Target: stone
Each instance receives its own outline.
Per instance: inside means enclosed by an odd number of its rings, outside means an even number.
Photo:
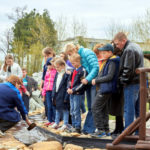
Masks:
[[[71,144],[67,144],[64,149],[65,150],[83,150],[83,147]]]
[[[36,143],[28,147],[31,148],[33,150],[62,150],[62,146],[61,143],[60,143],[56,141],[52,141],[48,142],[49,141],[45,142],[42,142]]]

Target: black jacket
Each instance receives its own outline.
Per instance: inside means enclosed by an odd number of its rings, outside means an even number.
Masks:
[[[61,109],[69,109],[69,103],[70,105],[69,100],[69,96],[67,92],[67,88],[68,80],[69,75],[65,73],[64,74],[59,86],[57,93],[56,90],[56,83],[58,75],[58,72],[57,72],[55,77],[53,86],[52,95],[53,104],[56,105],[56,109],[60,110]]]
[[[127,41],[122,52],[120,59],[119,79],[119,83],[124,86],[131,84],[135,84],[139,83],[139,76],[140,75],[136,74],[135,70],[138,68],[143,67],[143,53],[140,47],[135,43],[133,43],[129,41]]]
[[[83,68],[82,66],[77,69],[77,73],[74,79],[73,86],[72,91],[73,89],[73,94],[80,95],[84,94],[84,93],[86,89],[86,85],[82,84],[81,81],[83,79],[87,76],[87,72],[86,72],[85,68]],[[73,72],[72,72],[69,78],[68,87],[69,88],[71,88],[71,84]]]

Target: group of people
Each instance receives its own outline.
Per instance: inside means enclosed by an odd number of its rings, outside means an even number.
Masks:
[[[74,44],[66,44],[64,52],[61,52],[59,57],[56,57],[52,48],[47,47],[42,50],[45,62],[43,68],[43,73],[40,87],[45,108],[45,114],[48,121],[45,125],[60,130],[67,130],[68,124],[72,124],[71,132],[75,132],[87,134],[89,133],[93,136],[97,136],[101,137],[110,135],[109,126],[109,114],[116,116],[116,127],[112,134],[119,134],[133,122],[134,118],[139,116],[139,75],[134,71],[138,68],[143,67],[143,53],[140,47],[136,44],[128,40],[126,34],[122,32],[118,32],[115,36],[111,43],[105,44],[97,44],[93,50]],[[85,112],[85,98],[86,96],[88,112],[83,127],[81,127],[81,112]],[[63,125],[59,127],[60,120],[63,120]],[[28,82],[27,78],[22,80],[24,83]],[[5,118],[1,118],[1,110],[0,112],[0,119],[8,120]],[[125,126],[124,128],[123,117],[125,121]],[[7,80],[7,85],[11,83]],[[0,109],[1,107],[1,97],[0,99]],[[0,131],[2,126],[0,122]],[[33,91],[32,87],[29,91]]]

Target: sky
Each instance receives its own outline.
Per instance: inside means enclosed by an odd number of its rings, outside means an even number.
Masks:
[[[11,28],[13,25],[13,21],[8,19],[7,15],[13,13],[16,7],[20,7],[27,6],[27,11],[30,11],[35,8],[38,12],[42,13],[44,9],[48,10],[50,14],[50,17],[55,21],[58,17],[63,15],[64,16],[68,18],[74,17],[78,19],[84,23],[87,27],[87,37],[98,38],[106,38],[106,35],[105,35],[108,25],[109,24],[113,21],[127,25],[130,23],[139,16],[143,15],[147,9],[150,9],[150,1],[148,0],[123,0],[125,1],[117,0],[0,0],[0,30],[1,36],[7,28]]]

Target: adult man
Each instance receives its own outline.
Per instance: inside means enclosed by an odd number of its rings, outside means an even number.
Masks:
[[[29,93],[29,95],[25,95],[27,94],[23,93],[22,97],[27,110],[29,113],[29,100],[32,95],[32,92],[35,90],[37,90],[38,86],[37,82],[31,77],[30,78],[27,74],[27,70],[24,68],[22,69],[23,79],[23,84],[26,88]]]
[[[113,40],[116,47],[122,51],[121,56],[120,62],[119,81],[120,85],[124,86],[123,87],[124,97],[124,110],[125,124],[125,128],[127,128],[134,120],[134,116],[138,117],[139,115],[139,75],[134,71],[138,68],[143,67],[143,54],[141,49],[138,44],[133,43],[127,39],[127,37],[124,32],[120,32],[116,34]]]
[[[19,122],[21,118],[20,117],[20,113],[22,117],[26,122],[29,126],[31,124],[29,120],[28,119],[27,115],[27,111],[22,100],[19,90],[18,90],[21,84],[21,81],[19,77],[12,75],[7,79],[8,81],[8,82],[0,84],[0,136],[7,130],[12,127],[18,122]],[[16,109],[17,107],[17,111]]]

